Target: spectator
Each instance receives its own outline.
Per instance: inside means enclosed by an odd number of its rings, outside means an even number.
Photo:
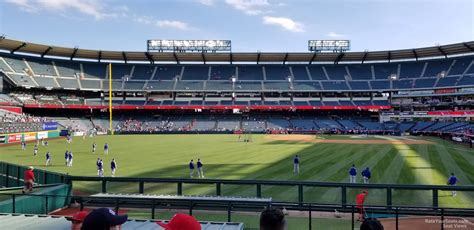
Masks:
[[[384,230],[384,228],[382,224],[376,219],[367,219],[361,224],[360,229],[361,230]]]
[[[368,195],[368,191],[366,191],[364,190],[363,192],[357,195],[356,196],[356,207],[359,213],[358,221],[359,220],[361,223],[364,219],[364,209],[363,204],[364,206],[365,199]]]
[[[121,229],[121,225],[127,221],[128,217],[127,215],[116,215],[115,212],[107,208],[100,208],[94,210],[90,213],[87,216],[84,220],[82,224],[81,230],[117,230]]]
[[[22,191],[23,194],[28,191],[31,192],[32,192],[33,188],[33,184],[35,180],[35,176],[33,170],[35,169],[31,166],[29,166],[27,170],[24,173],[24,180],[25,186],[23,190]]]
[[[88,214],[89,213],[85,211],[81,211],[76,213],[71,217],[67,219],[72,222],[71,229],[72,230],[80,230],[82,226],[82,224],[84,220]]]
[[[260,230],[285,230],[286,228],[286,221],[284,215],[284,214],[281,210],[277,209],[266,209],[261,213],[260,218]]]
[[[180,213],[176,213],[172,218],[167,224],[164,223],[159,221],[157,222],[156,223],[166,230],[201,230],[201,226],[199,222],[192,216]]]

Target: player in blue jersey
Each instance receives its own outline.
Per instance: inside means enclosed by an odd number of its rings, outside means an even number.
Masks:
[[[104,154],[108,154],[109,150],[109,147],[107,143],[105,143],[104,146]]]
[[[300,160],[298,155],[295,155],[294,159],[293,157],[293,172],[295,173],[299,173],[300,169]]]
[[[68,166],[69,162],[69,152],[70,151],[66,150],[65,154],[64,158],[65,156],[65,165]]]
[[[111,176],[114,177],[115,175],[115,171],[117,168],[117,164],[114,158],[113,158],[111,162]]]
[[[68,158],[68,167],[72,167],[73,161],[73,155],[72,151],[69,151]]]
[[[368,184],[371,177],[371,173],[369,167],[366,167],[366,169],[362,171],[361,175],[362,175],[364,183],[364,184]]]
[[[51,157],[50,152],[47,152],[46,155],[46,164],[44,165],[48,166],[51,165]]]
[[[193,178],[194,174],[194,170],[195,168],[193,160],[191,160],[189,164],[190,174],[190,178]]]
[[[451,173],[451,175],[448,179],[448,180],[447,184],[451,186],[456,186],[456,185],[458,181],[457,177],[453,174],[455,173]],[[452,190],[451,192],[453,197],[455,197],[457,195],[455,190]]]
[[[99,176],[102,177],[104,176],[103,163],[102,159],[100,159],[98,163],[98,166]]]
[[[349,171],[350,181],[350,183],[356,183],[357,169],[356,169],[354,164],[353,164]]]
[[[203,165],[200,159],[198,159],[197,164],[197,173],[199,178],[204,178],[203,167]]]
[[[35,144],[34,149],[34,156],[36,156],[38,152],[38,144]]]

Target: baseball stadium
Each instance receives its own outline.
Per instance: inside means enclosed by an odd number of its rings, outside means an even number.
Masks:
[[[122,223],[121,229],[235,229],[243,230],[258,229],[474,229],[474,41],[459,41],[448,44],[375,51],[350,51],[352,40],[307,40],[307,51],[234,51],[235,40],[171,40],[142,38],[147,44],[146,50],[131,51],[121,50],[93,49],[34,42],[2,35],[0,39],[0,229],[70,229],[72,223],[85,221],[81,229],[104,229],[86,226],[97,211],[106,208],[113,214],[112,219],[127,215],[128,219]],[[285,227],[264,227],[264,214],[270,212],[282,213]],[[197,227],[175,227],[181,214],[187,218],[198,222]],[[81,210],[87,214],[84,220],[74,219]],[[193,39],[192,28],[186,39]],[[365,223],[380,228],[366,228]],[[68,41],[76,38],[63,35]]]

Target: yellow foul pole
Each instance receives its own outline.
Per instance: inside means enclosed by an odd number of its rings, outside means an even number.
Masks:
[[[109,128],[112,136],[114,133],[112,119],[112,65],[113,64],[109,63],[109,70],[108,68],[109,76]]]

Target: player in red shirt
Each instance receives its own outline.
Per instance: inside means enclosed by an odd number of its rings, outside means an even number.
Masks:
[[[364,209],[363,204],[364,206],[365,199],[368,195],[368,191],[365,190],[361,193],[357,195],[356,196],[356,208],[358,209],[359,215],[359,220],[361,223],[364,219]]]
[[[31,165],[24,173],[24,178],[25,186],[23,190],[22,189],[22,193],[24,193],[28,191],[31,192],[33,191],[33,184],[35,180],[35,177],[33,171],[34,169]]]

